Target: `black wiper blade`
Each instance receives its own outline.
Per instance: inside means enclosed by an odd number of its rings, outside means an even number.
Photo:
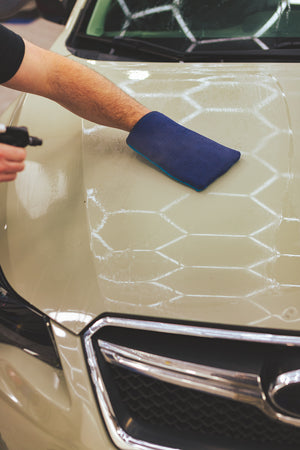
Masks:
[[[294,49],[270,49],[266,50],[262,49],[254,50],[209,50],[198,52],[187,53],[180,59],[184,62],[300,62],[300,49],[292,48]]]
[[[115,37],[111,38],[107,37],[93,37],[93,40],[97,40],[98,42],[110,47],[115,50],[126,51],[133,56],[135,54],[139,56],[143,54],[148,57],[152,57],[155,61],[178,62],[182,60],[184,53],[173,50],[167,47],[162,46],[147,41],[125,37]]]
[[[278,42],[276,42],[273,44],[273,48],[280,49],[299,49],[300,47],[300,39],[298,38],[296,39],[287,39],[281,40]]]
[[[197,47],[191,51],[180,51],[145,40],[125,37],[103,37],[89,36],[84,33],[78,33],[84,44],[82,48],[86,48],[85,45],[93,52],[95,59],[99,55],[107,55],[105,59],[121,57],[130,60],[153,62],[254,62],[300,62],[300,46],[278,48],[273,46],[268,49],[256,48],[258,49],[247,49],[243,48],[239,49],[218,48],[210,49],[206,47]],[[276,44],[283,43],[287,41],[281,41]]]

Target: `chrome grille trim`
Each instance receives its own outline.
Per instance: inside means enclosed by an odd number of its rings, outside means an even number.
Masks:
[[[162,446],[136,439],[128,435],[119,424],[103,381],[91,340],[94,333],[104,326],[108,324],[106,320],[104,320],[105,324],[103,324],[103,320],[101,319],[84,334],[84,343],[87,355],[87,359],[90,370],[91,376],[96,392],[100,408],[107,428],[112,440],[117,447],[122,450],[131,450],[135,449],[146,450],[179,450],[181,449]]]
[[[111,402],[101,375],[92,341],[94,334],[104,327],[111,326],[147,331],[151,331],[172,334],[208,338],[213,338],[273,344],[279,344],[289,346],[300,346],[300,337],[296,336],[283,335],[268,333],[220,329],[216,329],[208,327],[201,327],[154,321],[111,317],[106,317],[98,320],[86,331],[83,337],[83,341],[87,356],[87,361],[100,408],[106,425],[112,440],[119,449],[124,450],[132,450],[136,449],[145,450],[182,450],[178,448],[162,446],[149,442],[136,439],[126,433],[120,425],[112,406]],[[242,393],[243,397],[243,403],[247,397],[249,403],[253,404],[262,410],[268,415],[282,422],[300,427],[300,419],[285,415],[275,411],[265,400],[262,390],[258,396],[255,385],[260,386],[260,381],[258,377],[254,383],[254,387],[249,385],[246,389],[247,393]],[[130,361],[128,350],[130,350],[130,356],[132,359],[132,352],[136,353],[136,361],[130,362],[137,370],[138,358],[138,353],[146,353],[144,352],[138,352],[131,349],[125,349],[118,346],[118,352],[114,353],[110,347],[110,355],[108,347],[104,349],[103,340],[101,344],[104,350],[104,356],[114,362],[114,365],[117,360],[119,365],[124,364],[129,364],[129,361],[121,360],[120,355],[124,358],[127,357]],[[160,367],[161,360],[159,364],[156,355],[150,355],[153,362],[152,367]],[[181,368],[173,361],[174,367],[176,367],[172,374],[180,373]],[[232,396],[233,399],[240,400],[240,397]],[[250,392],[252,388],[254,394],[252,398]],[[144,366],[142,370],[146,369],[143,361]],[[254,381],[250,376],[249,380]],[[211,368],[206,369],[209,372]],[[223,374],[225,378],[227,374]]]
[[[158,380],[216,395],[257,405],[263,406],[263,392],[261,386],[261,381],[259,375],[220,369],[159,356],[141,351],[134,350],[124,347],[107,343],[106,341],[98,340],[98,344],[103,355],[107,362],[114,364],[141,374],[150,376]]]
[[[198,337],[209,338],[213,338],[242,341],[268,343],[269,344],[278,344],[292,346],[300,346],[300,336],[285,335],[248,331],[242,331],[221,329],[206,327],[202,327],[154,321],[111,317],[106,317],[100,319],[93,324],[88,331],[93,334],[105,326],[114,326],[139,330],[149,331],[153,331],[170,334],[175,334]]]

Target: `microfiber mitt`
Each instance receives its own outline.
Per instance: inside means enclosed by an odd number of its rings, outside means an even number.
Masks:
[[[144,116],[138,121],[129,134],[126,141],[129,146],[135,151],[157,166],[168,175],[198,191],[203,190],[217,178],[226,172],[240,157],[240,152],[226,147],[191,130],[180,125],[163,114],[155,111],[152,111]]]

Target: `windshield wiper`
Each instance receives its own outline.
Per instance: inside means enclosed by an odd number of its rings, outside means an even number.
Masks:
[[[246,50],[243,49],[239,50],[218,50],[195,52],[187,54],[182,58],[182,61],[187,62],[259,62],[300,62],[300,48],[276,48],[265,50],[266,49]]]
[[[273,43],[273,48],[278,49],[296,49],[300,48],[300,39],[298,38],[294,39],[284,39],[279,41],[275,41],[274,45]]]
[[[122,58],[155,62],[300,62],[300,55],[299,46],[294,45],[290,47],[291,40],[278,42],[277,46],[266,49],[259,48],[255,49],[247,49],[243,48],[237,49],[216,48],[212,49],[204,48],[194,50],[190,52],[186,51],[180,51],[144,40],[125,37],[102,37],[89,36],[84,33],[79,33],[79,37],[86,42],[82,48],[88,49],[94,52],[97,60],[97,52],[102,55],[105,54],[109,57]]]
[[[131,57],[136,55],[140,57],[142,53],[143,54],[148,57],[152,57],[154,61],[177,62],[182,61],[184,53],[173,50],[167,47],[162,46],[147,41],[141,40],[126,37],[115,37],[111,38],[107,37],[92,37],[92,39],[97,41],[102,44],[111,48],[117,51],[124,51],[130,54]],[[85,37],[91,39],[90,35]]]

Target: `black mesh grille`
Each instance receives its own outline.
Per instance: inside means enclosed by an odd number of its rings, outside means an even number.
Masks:
[[[299,448],[300,440],[300,429],[272,420],[253,406],[184,388],[147,377],[115,366],[110,366],[111,372],[115,385],[118,389],[121,400],[126,407],[132,417],[136,420],[162,428],[169,433],[176,430],[182,433],[197,433],[199,437],[203,436],[228,438],[242,442],[276,444],[276,448]]]

